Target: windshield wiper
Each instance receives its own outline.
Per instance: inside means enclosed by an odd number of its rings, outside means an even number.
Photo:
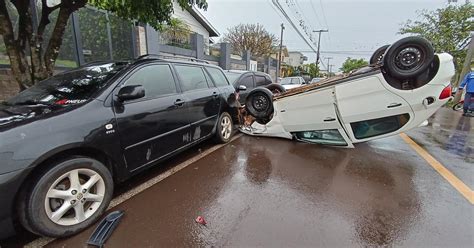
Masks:
[[[26,101],[16,102],[12,104],[9,105],[47,105],[47,103],[38,101],[36,100],[24,100]]]

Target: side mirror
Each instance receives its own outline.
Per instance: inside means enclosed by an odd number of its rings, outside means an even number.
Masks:
[[[239,85],[237,88],[237,92],[244,91],[248,90],[247,89],[247,87],[243,85]]]
[[[145,96],[145,90],[143,86],[139,85],[131,85],[129,86],[125,86],[120,89],[117,95],[118,99],[122,102],[126,101],[131,100],[142,98]]]

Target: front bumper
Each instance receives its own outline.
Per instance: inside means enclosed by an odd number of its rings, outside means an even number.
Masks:
[[[0,174],[0,197],[1,201],[0,208],[0,240],[4,239],[15,234],[13,219],[15,213],[13,212],[15,199],[17,193],[24,179],[28,173],[30,169],[24,169],[2,174]]]

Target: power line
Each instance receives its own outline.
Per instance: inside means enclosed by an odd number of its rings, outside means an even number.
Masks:
[[[310,1],[311,6],[313,10],[317,21],[320,27],[321,25],[322,27],[320,20],[319,21],[319,17],[318,15],[315,7],[314,6],[313,1]]]
[[[272,0],[272,3],[276,6],[278,10],[282,13],[289,23],[303,40],[309,47],[312,51],[316,53],[316,51],[314,47],[312,45],[300,31],[291,19],[283,8],[278,1],[279,0]]]
[[[323,17],[326,27],[326,29],[329,29],[329,27],[325,13],[324,7],[322,1],[323,0],[318,1],[320,2],[320,4],[322,12]],[[330,35],[329,32],[326,38],[326,39],[329,43],[331,39],[330,40]]]
[[[325,24],[327,29],[329,29],[329,28],[326,17],[324,9],[322,2],[322,0],[320,0],[320,4],[324,20]],[[313,2],[311,1],[310,1],[311,3]]]

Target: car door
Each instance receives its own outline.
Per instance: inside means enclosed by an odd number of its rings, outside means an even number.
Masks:
[[[171,153],[187,144],[187,141],[182,139],[189,131],[189,123],[188,114],[184,104],[183,97],[179,92],[169,64],[150,64],[139,68],[134,71],[123,81],[122,86],[129,85],[142,85],[145,90],[145,97],[140,99],[130,101],[121,103],[116,100],[114,102],[114,110],[120,135],[120,139],[128,169],[132,171],[149,164]]]
[[[398,95],[386,89],[383,84],[382,79],[380,74],[353,80],[335,86],[335,93],[337,101],[337,107],[345,129],[353,142],[360,142],[391,135],[402,132],[404,128],[413,117],[413,112],[408,102]]]
[[[251,74],[244,74],[238,81],[237,86],[242,85],[246,87],[247,89],[244,91],[240,91],[239,94],[239,100],[241,104],[245,104],[245,100],[249,93],[249,92],[255,88],[255,83],[254,76]]]
[[[220,108],[219,90],[212,83],[201,66],[184,64],[175,64],[174,67],[179,78],[179,82],[185,99],[188,111],[187,115],[188,115],[190,122],[190,132],[188,136],[183,138],[189,142],[193,142],[202,139],[211,134],[215,124],[217,121]]]
[[[340,146],[352,147],[352,143],[344,130],[337,114],[334,93],[334,87],[310,91],[279,99],[274,102],[275,113],[280,116],[281,121],[285,130],[291,133],[297,139],[304,142]]]

